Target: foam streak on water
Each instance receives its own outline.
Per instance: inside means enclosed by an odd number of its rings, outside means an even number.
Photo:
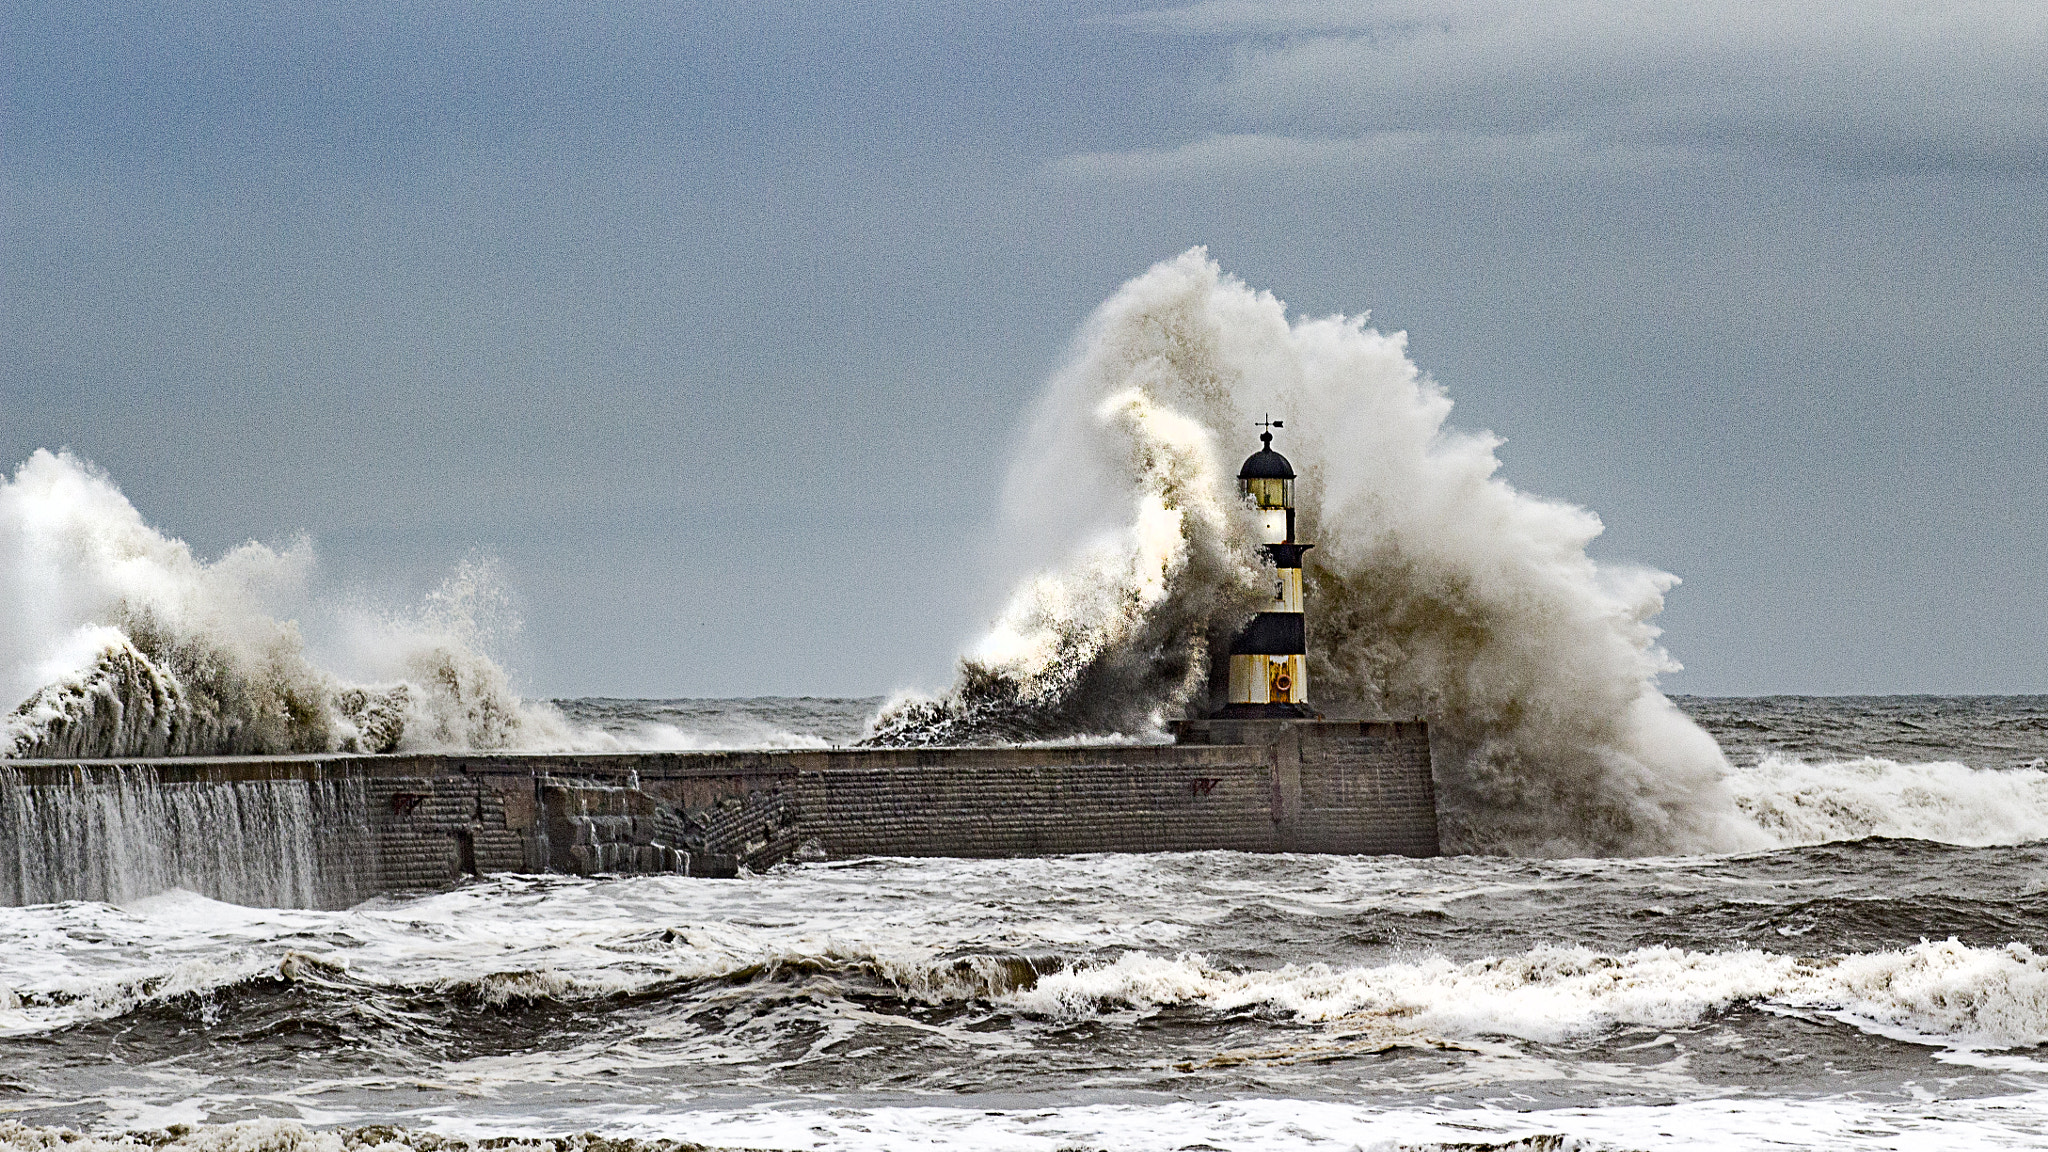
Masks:
[[[610,1152],[663,1152],[654,1141],[672,1140],[740,1147],[865,1152],[964,1147],[997,1152],[1071,1152],[1076,1149],[1115,1149],[1119,1152],[1186,1152],[1188,1148],[1281,1152],[1603,1152],[1652,1147],[1782,1150],[1795,1132],[1799,1147],[1878,1152],[1907,1148],[1941,1152],[2039,1147],[2048,1131],[2037,1119],[2048,1100],[2032,1095],[1996,1112],[1941,1102],[1886,1107],[1844,1101],[1806,1102],[1707,1101],[1655,1108],[1565,1109],[1530,1117],[1510,1109],[1380,1109],[1344,1102],[1261,1099],[1133,1105],[1105,1104],[1022,1110],[898,1107],[865,1109],[794,1106],[692,1114],[687,1121],[629,1113],[611,1116]],[[596,1140],[531,1133],[527,1143],[449,1119],[434,1124],[430,1135],[383,1128],[317,1134],[293,1122],[259,1121],[201,1129],[166,1147],[195,1152],[349,1152],[446,1147],[447,1140],[490,1140],[489,1148],[536,1152],[587,1152]],[[53,1134],[0,1127],[0,1146],[59,1147],[75,1152],[133,1152],[151,1145],[80,1139],[58,1144]]]

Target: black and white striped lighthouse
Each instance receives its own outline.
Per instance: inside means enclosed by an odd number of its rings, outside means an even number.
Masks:
[[[1301,564],[1304,551],[1313,546],[1295,541],[1294,471],[1286,458],[1272,449],[1272,429],[1283,427],[1282,421],[1260,421],[1262,448],[1246,460],[1238,476],[1241,493],[1253,503],[1260,521],[1263,549],[1272,561],[1272,599],[1231,642],[1229,650],[1227,704],[1217,715],[1236,718],[1302,718],[1316,715],[1307,705],[1306,638]]]

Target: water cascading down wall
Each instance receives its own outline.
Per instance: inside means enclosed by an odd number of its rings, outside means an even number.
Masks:
[[[705,753],[360,755],[0,762],[0,904],[132,899],[176,887],[252,906],[344,907],[379,893],[430,888],[501,871],[729,876],[791,860],[879,855],[988,857],[1118,851],[1227,850],[1435,855],[1438,845],[1427,727],[1419,723],[1211,720],[1183,725],[1178,745],[874,749]]]

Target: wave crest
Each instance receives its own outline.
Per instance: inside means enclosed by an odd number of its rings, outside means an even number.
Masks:
[[[1738,806],[1761,831],[1788,847],[1878,836],[1919,839],[1972,847],[2022,844],[2048,838],[2048,771],[2033,768],[1981,769],[1950,761],[1907,763],[1876,757],[1817,762],[1775,753],[1765,755],[1755,766],[1730,773],[1729,782]]]
[[[2020,943],[1980,949],[1950,939],[1893,951],[1808,958],[1756,951],[1700,952],[1658,946],[1612,955],[1577,947],[1540,946],[1522,954],[1458,963],[1439,957],[1404,964],[1336,970],[1320,964],[1236,973],[1215,968],[1197,954],[1166,958],[1132,951],[1108,966],[1078,967],[1045,977],[1006,1000],[1023,1009],[1061,1018],[1091,1015],[1107,1004],[1152,1007],[1195,1003],[1216,1011],[1264,1009],[1314,1024],[1460,1037],[1507,1036],[1551,1044],[1628,1025],[1669,1028],[1693,1025],[1713,1013],[1743,1003],[1834,1013],[1858,1027],[1900,1030],[1923,1042],[1974,1048],[2022,1047],[2048,1042],[2048,959]]]
[[[962,662],[960,680],[944,697],[903,696],[887,704],[873,723],[867,743],[884,745],[1009,742],[1090,733],[1142,732],[1159,728],[1166,712],[1180,707],[1207,685],[1206,631],[1215,617],[1240,622],[1252,612],[1260,580],[1249,513],[1230,498],[1211,432],[1134,387],[1115,392],[1093,407],[1102,432],[1121,446],[1131,505],[1129,524],[1088,542],[1064,571],[1039,574],[1021,585],[993,629]]]
[[[0,757],[164,756],[574,746],[579,738],[551,707],[519,699],[505,672],[483,652],[479,617],[499,607],[502,596],[486,561],[466,561],[416,613],[388,615],[327,609],[306,594],[314,559],[305,540],[281,551],[249,542],[208,564],[150,526],[105,475],[74,456],[38,451],[0,488],[0,590],[10,609],[0,624],[0,688],[22,702],[0,722]],[[311,611],[345,632],[375,679],[355,683],[315,666],[292,613]]]

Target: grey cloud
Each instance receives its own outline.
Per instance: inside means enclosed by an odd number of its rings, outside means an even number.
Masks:
[[[1376,177],[1386,180],[1542,178],[1600,172],[1611,175],[1644,175],[1698,164],[1697,158],[1668,147],[1607,147],[1577,132],[1545,131],[1503,135],[1452,131],[1377,131],[1358,136],[1305,137],[1273,133],[1216,133],[1174,147],[1074,154],[1050,165],[1055,174],[1071,178],[1139,182],[1228,176],[1256,182],[1263,174],[1341,173],[1348,181]]]
[[[1746,4],[1658,5],[1480,2],[1454,4],[1403,3],[1248,5],[1220,2],[1143,15],[1148,29],[1224,36],[1238,42],[1235,58],[1213,94],[1239,134],[1375,138],[1387,133],[1433,135],[1455,150],[1460,141],[1535,138],[1527,147],[1543,151],[1543,138],[1577,137],[1580,151],[1595,161],[1621,150],[1681,149],[1706,159],[1732,155],[1850,170],[2042,173],[2048,165],[2048,6],[1978,4],[1931,7],[1893,3],[1832,7]]]

